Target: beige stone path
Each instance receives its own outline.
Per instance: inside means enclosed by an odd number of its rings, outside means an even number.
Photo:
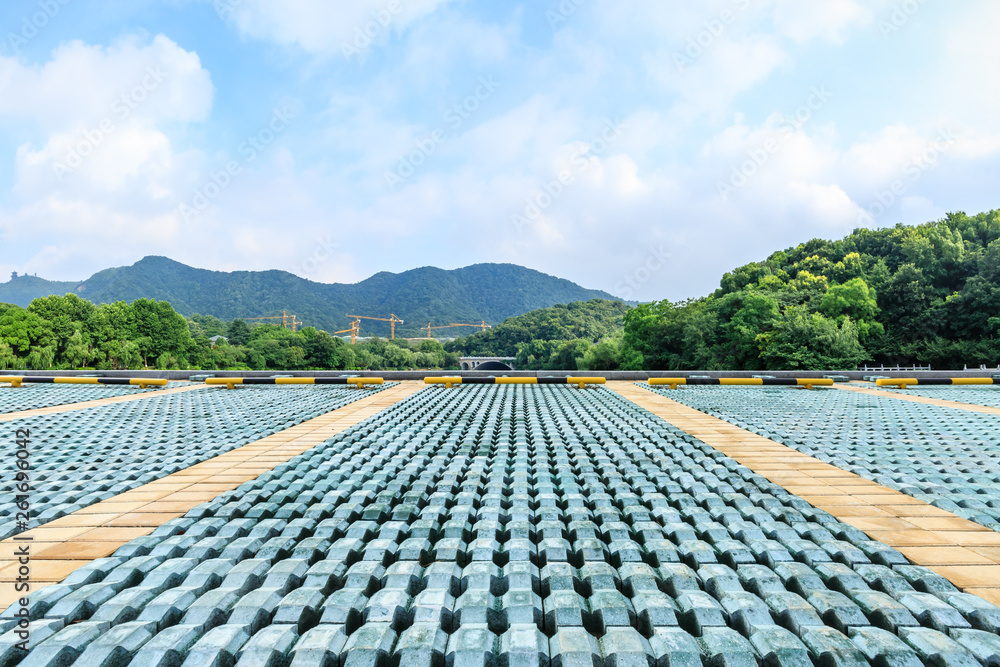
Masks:
[[[195,384],[152,391],[138,392],[134,394],[122,395],[80,402],[3,414],[0,414],[0,423],[19,419],[60,413],[79,410],[111,404],[151,398],[168,394],[179,393],[196,390],[206,390],[206,386],[202,384]],[[14,388],[3,386],[0,391],[20,391],[24,388]],[[65,386],[63,385],[50,385],[54,386]]]
[[[182,516],[196,506],[251,480],[421,390],[426,385],[416,382],[402,382],[343,407],[70,514],[0,542],[0,610],[4,609],[21,595],[15,591],[14,584],[18,570],[15,553],[19,546],[30,543],[32,591],[37,591],[41,585],[60,581],[73,571],[92,560],[110,555],[129,540],[152,533],[159,526],[174,518]],[[26,537],[33,538],[29,543],[19,539]]]
[[[608,382],[607,387],[792,493],[904,554],[913,563],[929,567],[967,592],[977,594],[995,604],[1000,604],[1000,534],[987,528],[907,495],[888,488],[783,445],[740,428],[629,382]]]

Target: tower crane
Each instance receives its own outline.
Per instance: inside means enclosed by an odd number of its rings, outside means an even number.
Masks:
[[[300,320],[297,320],[294,314],[289,316],[284,309],[281,316],[268,316],[264,317],[240,318],[249,321],[259,320],[282,319],[282,326],[286,329],[290,323],[293,332],[297,331],[297,327],[301,327],[304,323]]]
[[[346,330],[338,331],[334,332],[335,334],[344,333],[351,333],[351,344],[355,344],[357,338],[360,332],[360,320],[355,319],[351,323],[351,328]]]
[[[391,339],[394,339],[395,324],[398,323],[403,324],[405,321],[390,313],[390,318],[375,317],[369,316],[360,316],[347,314],[347,317],[357,319],[355,320],[366,319],[390,322],[391,328]]]

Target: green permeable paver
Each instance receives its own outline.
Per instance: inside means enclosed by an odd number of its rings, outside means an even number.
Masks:
[[[1000,386],[966,387],[956,387],[950,386],[936,387],[932,386],[924,387],[915,386],[911,389],[901,390],[882,388],[877,390],[893,394],[912,395],[996,408],[1000,409]]]
[[[820,390],[815,391],[730,387],[689,387],[676,391],[656,389],[658,393],[858,475],[921,500],[992,529],[1000,530],[1000,441],[997,436],[999,422],[996,416],[848,391]]]
[[[421,391],[234,490],[196,508],[40,592],[29,607],[33,624],[45,638],[26,659],[37,665],[70,650],[81,664],[101,664],[114,645],[123,664],[160,664],[168,654],[173,664],[532,664],[733,664],[920,663],[939,646],[965,665],[996,646],[1000,609],[955,589],[948,581],[828,515],[611,391],[527,386],[467,386]]]
[[[10,434],[20,427],[31,429],[31,521],[25,526],[17,522],[14,492],[16,469],[12,456],[0,469],[0,539],[55,519],[295,425],[348,404],[379,389],[360,390],[341,386],[294,387],[248,386],[232,391],[220,388],[170,394],[58,414],[17,419],[7,423]]]
[[[114,397],[155,392],[162,388],[144,388],[137,386],[107,385],[67,385],[45,384],[25,384],[18,388],[0,387],[0,414],[4,414],[71,404]]]

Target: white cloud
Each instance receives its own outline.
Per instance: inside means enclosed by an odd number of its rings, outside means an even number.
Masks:
[[[47,132],[94,128],[103,118],[115,119],[134,115],[161,121],[203,121],[211,108],[214,91],[209,73],[203,69],[197,54],[185,50],[163,35],[157,35],[149,44],[133,34],[107,47],[74,41],[59,46],[45,64],[39,66],[27,64],[14,57],[0,57],[0,116],[30,118]]]
[[[867,8],[854,0],[826,0],[810,3],[799,0],[775,0],[773,10],[774,27],[778,33],[799,43],[804,43],[817,39],[841,45],[846,40],[849,29],[870,24],[874,18],[870,10],[874,6],[887,4],[882,0],[869,1]]]
[[[115,260],[134,259],[134,248],[171,244],[182,232],[175,202],[202,159],[198,150],[177,150],[165,127],[204,120],[210,110],[214,93],[210,76],[195,53],[187,51],[161,34],[146,42],[132,35],[106,47],[74,41],[56,48],[46,63],[36,66],[12,58],[0,59],[0,118],[31,117],[44,139],[39,147],[25,142],[16,149],[13,194],[19,203],[0,212],[0,230],[9,241],[16,242],[43,234],[59,236],[58,250],[47,246],[32,261],[37,268],[46,268],[65,276],[64,262],[74,263],[87,254]]]
[[[332,2],[327,0],[213,0],[221,16],[233,21],[241,33],[254,38],[267,40],[283,45],[296,45],[311,53],[326,55],[334,53],[351,53],[352,48],[363,53],[371,44],[387,42],[392,33],[398,33],[422,17],[430,13],[450,0],[351,0],[347,2]]]

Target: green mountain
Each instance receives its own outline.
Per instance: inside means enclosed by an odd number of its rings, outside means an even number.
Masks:
[[[332,331],[350,328],[348,314],[386,317],[392,312],[406,322],[396,327],[396,335],[419,336],[421,326],[455,323],[500,322],[507,318],[560,303],[598,298],[617,300],[612,295],[513,264],[479,264],[453,270],[423,267],[397,274],[382,272],[355,284],[330,284],[313,282],[280,270],[223,272],[193,268],[165,257],[149,256],[130,266],[106,269],[81,282],[54,282],[31,276],[20,276],[0,285],[0,301],[26,306],[35,298],[72,292],[97,304],[148,298],[169,301],[181,315],[208,314],[224,320],[279,315],[285,310],[309,326]],[[389,323],[363,319],[361,326],[362,335],[389,335]]]

